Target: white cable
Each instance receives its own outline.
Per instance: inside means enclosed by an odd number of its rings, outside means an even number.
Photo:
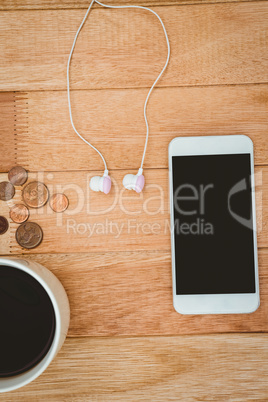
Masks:
[[[169,41],[165,27],[163,22],[159,15],[156,12],[149,8],[141,6],[130,5],[126,6],[113,6],[104,4],[97,0],[92,0],[88,8],[80,26],[75,36],[71,51],[69,57],[67,67],[67,85],[68,101],[70,118],[72,126],[74,130],[81,139],[98,152],[101,157],[103,161],[105,166],[105,170],[107,170],[107,166],[104,158],[100,151],[82,137],[82,136],[76,129],[73,122],[72,116],[70,99],[69,70],[71,60],[77,38],[86,20],[90,10],[95,1],[97,3],[101,6],[108,8],[118,9],[131,8],[141,9],[149,11],[157,17],[160,22],[164,32],[166,40],[168,53],[167,54],[167,58],[165,64],[163,68],[151,87],[147,95],[144,105],[144,116],[146,127],[146,137],[144,149],[140,169],[142,169],[146,152],[148,142],[149,134],[149,128],[146,111],[149,98],[153,89],[157,83],[164,72],[168,64],[170,56],[170,46]]]
[[[76,33],[71,50],[69,56],[67,66],[67,88],[68,100],[69,112],[71,124],[73,128],[76,133],[82,140],[96,151],[101,157],[104,163],[105,169],[105,171],[108,171],[106,162],[101,152],[84,138],[77,130],[74,124],[72,114],[70,96],[70,89],[69,74],[70,64],[75,45],[79,34],[86,20],[90,10],[95,0],[92,0],[81,23]]]

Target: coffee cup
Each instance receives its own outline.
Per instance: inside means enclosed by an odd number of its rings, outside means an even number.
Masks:
[[[1,319],[0,338],[0,393],[17,389],[29,383],[35,379],[47,368],[62,346],[67,334],[70,318],[70,311],[68,297],[61,283],[53,273],[39,263],[25,259],[13,258],[0,258],[0,315]]]

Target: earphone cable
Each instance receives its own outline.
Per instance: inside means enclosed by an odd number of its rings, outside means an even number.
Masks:
[[[70,65],[73,53],[78,36],[86,20],[91,8],[93,5],[95,0],[92,0],[80,25],[76,33],[71,50],[69,56],[67,66],[67,87],[68,101],[69,113],[71,124],[73,128],[76,133],[83,141],[97,152],[101,157],[103,161],[105,167],[105,171],[107,171],[107,165],[105,159],[100,151],[84,138],[78,131],[75,126],[73,121],[71,105],[70,94],[70,82],[69,75]]]
[[[144,105],[144,116],[146,127],[146,137],[142,159],[140,167],[140,171],[142,171],[144,161],[147,148],[148,141],[149,135],[149,126],[147,116],[147,105],[152,91],[159,80],[165,71],[169,61],[170,55],[170,46],[169,41],[165,27],[163,22],[159,15],[154,11],[146,7],[140,6],[131,5],[123,6],[117,6],[107,5],[97,0],[92,0],[80,25],[76,33],[71,50],[69,56],[67,66],[67,85],[68,101],[70,120],[73,128],[77,135],[86,143],[95,150],[101,157],[104,163],[105,169],[107,172],[107,165],[105,160],[101,152],[85,139],[76,129],[73,121],[70,97],[70,89],[69,76],[70,64],[72,56],[78,36],[94,3],[95,2],[102,6],[106,8],[121,9],[128,8],[132,8],[141,9],[149,11],[155,15],[158,19],[163,29],[165,35],[167,46],[167,58],[164,66],[148,92]]]

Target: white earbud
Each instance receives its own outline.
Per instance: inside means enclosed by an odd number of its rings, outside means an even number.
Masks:
[[[108,170],[105,170],[103,176],[95,176],[91,178],[90,182],[90,186],[91,190],[96,191],[96,192],[100,191],[106,194],[107,194],[110,192],[111,186],[111,179],[108,175]]]
[[[129,190],[134,190],[138,193],[140,193],[141,192],[143,188],[145,183],[145,179],[142,173],[143,173],[143,169],[141,167],[136,175],[130,174],[125,175],[123,182],[124,187]]]

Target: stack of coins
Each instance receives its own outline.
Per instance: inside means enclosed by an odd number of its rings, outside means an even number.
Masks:
[[[16,204],[10,208],[9,215],[12,221],[21,225],[17,228],[15,237],[18,244],[23,248],[30,249],[37,247],[43,241],[43,232],[41,227],[36,223],[27,221],[30,215],[29,208],[40,208],[48,202],[49,198],[49,192],[47,187],[44,183],[37,181],[33,181],[25,185],[25,186],[22,190],[22,198],[25,204]],[[15,194],[15,186],[23,186],[26,182],[28,178],[28,173],[22,166],[16,166],[11,169],[8,174],[9,181],[4,181],[0,183],[0,200],[7,201],[13,198]],[[52,196],[50,200],[50,207],[55,212],[63,212],[68,208],[69,202],[65,194],[57,193]],[[5,233],[8,229],[9,225],[7,219],[0,215],[0,235]]]

